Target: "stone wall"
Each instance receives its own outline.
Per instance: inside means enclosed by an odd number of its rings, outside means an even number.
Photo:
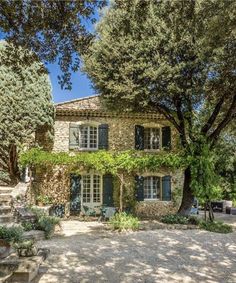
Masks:
[[[56,119],[54,129],[54,140],[53,151],[69,151],[69,127],[71,122],[78,122],[83,121],[89,123],[96,122],[109,125],[109,150],[127,150],[134,149],[135,145],[135,125],[142,125],[144,124],[156,126],[165,126],[170,125],[166,120],[162,120],[142,118],[135,118],[113,117],[94,117],[85,118],[87,117],[69,116],[58,116]],[[175,150],[177,146],[177,136],[176,131],[172,126],[172,146]]]
[[[134,149],[135,143],[135,125],[164,126],[170,125],[167,121],[154,119],[143,118],[105,117],[89,117],[87,118],[83,116],[57,116],[55,121],[54,136],[53,151],[58,152],[69,152],[69,126],[71,122],[78,122],[82,121],[90,123],[91,122],[96,122],[109,125],[109,150],[125,150]],[[65,204],[67,208],[70,200],[70,172],[67,172],[66,168],[60,167],[53,168],[46,168],[36,172],[35,179],[33,183],[34,193],[36,197],[41,194],[46,195],[52,198],[54,204]],[[177,208],[174,202],[152,201],[143,201],[145,202],[140,202],[135,205],[135,210],[138,215],[144,217],[150,217],[154,218],[158,216],[176,211]],[[182,172],[172,172],[168,169],[164,168],[157,173],[172,176],[172,189],[182,186]],[[132,184],[131,176],[126,176],[128,185],[127,192],[123,193],[131,200],[130,196],[134,195],[134,183]],[[177,150],[177,135],[175,129],[172,128],[172,149]],[[46,149],[51,148],[48,144],[43,145],[43,134],[38,133],[40,143]],[[118,188],[116,188],[114,192],[115,204],[118,205]]]

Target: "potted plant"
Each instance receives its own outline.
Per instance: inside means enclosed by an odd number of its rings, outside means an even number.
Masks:
[[[50,197],[46,195],[39,195],[37,198],[37,202],[38,206],[42,206],[49,205],[52,201],[51,197]]]
[[[1,259],[7,257],[9,254],[11,249],[11,245],[14,243],[21,241],[23,233],[23,229],[21,227],[13,226],[12,227],[0,226],[0,257]]]
[[[31,240],[29,240],[20,242],[14,244],[14,248],[15,248],[17,252],[20,257],[28,257],[37,255],[38,249],[35,244],[35,242]]]

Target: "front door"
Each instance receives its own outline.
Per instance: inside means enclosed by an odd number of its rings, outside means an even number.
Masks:
[[[70,196],[70,214],[78,214],[81,210],[81,175],[71,174],[71,179]]]
[[[102,178],[100,175],[92,174],[88,174],[86,175],[82,175],[81,183],[82,187],[82,197],[81,199],[82,203],[82,207],[85,206],[92,208],[97,207],[102,205]]]

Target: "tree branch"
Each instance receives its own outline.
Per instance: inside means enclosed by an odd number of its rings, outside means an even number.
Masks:
[[[231,120],[235,114],[236,108],[236,95],[234,95],[232,102],[224,118],[219,124],[218,126],[214,131],[208,138],[212,143],[212,147],[214,145],[218,138],[221,132],[227,125]]]
[[[225,95],[223,95],[220,99],[216,105],[214,110],[206,123],[202,128],[201,131],[202,134],[207,134],[207,133],[210,129],[215,121],[220,111],[224,101],[225,97]]]
[[[185,127],[185,119],[181,109],[182,105],[182,102],[180,98],[179,97],[175,97],[173,100],[177,111],[177,115],[180,123],[179,124],[180,130],[181,128],[180,135],[181,141],[183,146],[185,147],[187,144],[186,134]]]
[[[159,111],[160,113],[164,115],[166,119],[172,123],[179,133],[181,132],[181,129],[179,125],[175,119],[175,118],[171,112],[166,106],[156,102],[149,102],[149,103],[152,107],[156,107]]]

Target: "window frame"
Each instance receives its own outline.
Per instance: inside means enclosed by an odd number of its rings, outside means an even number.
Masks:
[[[103,177],[101,174],[93,173],[85,173],[81,175],[81,206],[85,204],[91,204],[96,206],[98,205],[102,205],[103,201]],[[84,202],[84,180],[85,176],[89,176],[90,184],[90,189],[89,187],[90,193],[90,202]],[[98,202],[94,202],[94,176],[99,176],[99,185],[100,201]],[[86,189],[88,189],[87,187]]]
[[[158,126],[145,126],[144,124],[143,128],[144,126],[144,151],[158,151],[162,150],[162,128],[164,127]],[[147,149],[149,148],[145,148],[145,129],[149,129],[151,130],[155,129],[159,129],[159,148],[155,149],[153,148]],[[150,146],[152,146],[151,139],[149,142]]]
[[[163,193],[162,192],[162,180],[163,176],[157,175],[147,175],[142,177],[144,177],[144,184],[145,182],[145,178],[151,178],[152,182],[151,186],[152,192],[152,197],[153,195],[153,177],[156,177],[160,179],[160,198],[146,198],[144,194],[144,201],[163,201],[162,198]],[[143,185],[144,193],[145,195],[145,188]]]
[[[90,123],[84,122],[78,122],[76,123],[70,123],[69,126],[69,150],[71,150],[75,149],[81,151],[97,151],[99,148],[99,127],[100,123],[94,122],[88,122]],[[81,142],[81,127],[86,127],[88,128],[87,147],[81,147],[80,140]],[[70,136],[70,132],[71,128],[73,128],[77,129],[79,136],[79,142],[80,143],[76,144],[71,143]],[[97,129],[96,140],[96,147],[90,147],[90,138],[91,140],[90,133],[90,128],[92,128],[92,127]]]

